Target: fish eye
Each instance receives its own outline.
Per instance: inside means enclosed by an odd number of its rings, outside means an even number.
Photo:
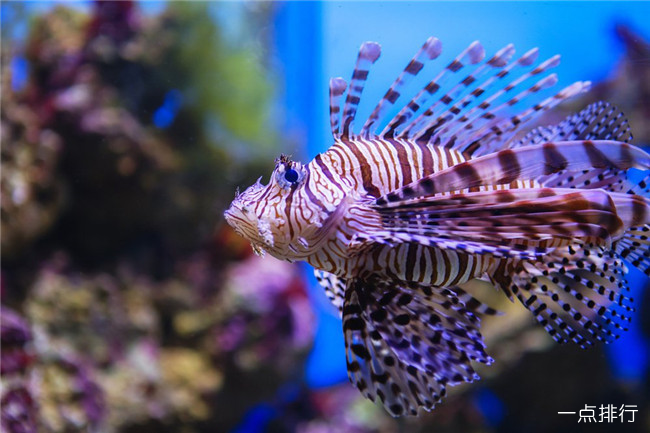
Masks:
[[[284,172],[284,176],[285,180],[291,183],[294,183],[298,181],[299,175],[297,171],[293,169],[289,169]]]
[[[284,155],[276,161],[275,178],[279,186],[283,188],[291,188],[296,187],[304,180],[306,173],[305,167],[300,163],[291,161]]]

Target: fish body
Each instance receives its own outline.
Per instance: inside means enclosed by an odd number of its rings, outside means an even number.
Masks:
[[[514,47],[510,44],[487,59],[481,44],[475,41],[447,65],[387,123],[384,114],[397,102],[406,83],[442,53],[441,42],[430,37],[401,73],[356,134],[353,122],[370,66],[381,54],[378,43],[363,43],[349,87],[340,77],[330,81],[330,123],[335,144],[305,165],[281,155],[267,185],[258,182],[237,196],[224,215],[231,226],[251,243],[257,253],[267,252],[280,259],[308,262],[343,319],[349,378],[367,398],[380,400],[391,415],[417,414],[420,407],[430,411],[445,395],[447,386],[477,380],[471,361],[490,363],[479,329],[481,315],[496,313],[457,286],[478,277],[490,281],[510,299],[518,299],[559,343],[572,341],[585,348],[599,341],[610,342],[625,330],[634,306],[626,295],[625,260],[650,275],[650,155],[632,145],[630,129],[622,113],[606,102],[595,103],[552,127],[538,127],[523,136],[517,134],[523,125],[564,100],[589,90],[589,82],[577,82],[536,103],[535,95],[558,82],[556,76],[547,72],[559,63],[558,55],[538,64],[536,48],[513,61]],[[630,168],[646,171],[640,183],[628,179]],[[524,107],[509,115],[510,107]]]

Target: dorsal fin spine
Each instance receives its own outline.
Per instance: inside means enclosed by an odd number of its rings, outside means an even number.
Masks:
[[[381,53],[381,49],[380,45],[374,42],[364,42],[361,46],[359,51],[355,68],[349,86],[342,117],[343,127],[342,136],[346,138],[350,138],[354,136],[353,129],[353,125],[357,110],[370,67],[379,57]]]
[[[420,72],[426,61],[435,59],[442,53],[442,44],[436,37],[430,37],[427,40],[390,87],[384,96],[379,102],[364,125],[360,135],[365,138],[369,138],[374,135],[374,127],[378,121],[380,122],[388,107],[394,105],[396,101],[401,95],[402,88],[414,77]]]
[[[331,131],[334,139],[336,140],[340,138],[340,119],[341,115],[340,110],[341,109],[340,102],[341,98],[347,87],[347,83],[342,78],[338,77],[339,78],[331,78],[329,86],[329,101],[330,121]]]
[[[464,79],[454,86],[454,88],[431,106],[407,126],[400,135],[400,138],[411,138],[412,131],[425,130],[431,125],[436,124],[440,124],[443,119],[448,118],[452,118],[462,110],[471,100],[472,94],[468,94],[460,101],[439,115],[437,119],[431,120],[435,113],[435,108],[441,101],[448,106],[457,98],[462,91],[466,89],[472,84],[482,78],[486,73],[501,69],[506,65],[514,53],[514,45],[510,44],[500,50],[491,58],[486,62],[480,65]],[[488,68],[489,65],[492,69]]]
[[[439,90],[450,77],[450,73],[455,74],[464,67],[466,63],[474,61],[474,64],[482,59],[480,55],[483,49],[479,42],[475,41],[464,50],[451,62],[431,81],[411,99],[389,123],[380,134],[381,137],[388,136],[393,136],[399,127],[408,124],[410,120],[418,109],[426,104],[429,99]]]

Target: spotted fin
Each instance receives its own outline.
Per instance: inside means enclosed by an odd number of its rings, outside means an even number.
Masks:
[[[346,283],[345,279],[340,278],[335,275],[318,269],[314,269],[315,276],[320,285],[325,289],[325,294],[331,302],[338,310],[340,315],[342,313],[344,300],[345,298],[345,291]]]
[[[447,385],[454,385],[479,379],[471,365],[471,360],[489,364],[494,361],[485,353],[484,341],[479,331],[479,318],[467,309],[459,296],[450,289],[441,289],[376,281],[353,280],[348,283],[343,311],[343,324],[348,372],[351,381],[365,396],[374,401],[377,397],[391,415],[396,416],[407,414],[416,415],[420,407],[430,411],[445,396]]]
[[[650,276],[650,223],[645,223],[638,226],[630,228],[616,246],[616,252],[647,275]],[[632,194],[637,197],[644,197],[646,201],[650,200],[650,174],[640,181],[628,191],[628,195]],[[638,205],[636,209],[632,208],[632,213],[635,217],[644,213],[649,219],[650,210],[646,209],[642,210]]]
[[[510,145],[511,148],[542,144],[547,142],[560,141],[587,140],[613,140],[621,142],[630,143],[633,138],[627,121],[623,113],[611,104],[602,101],[590,105],[580,112],[567,117],[564,121],[552,126],[541,126],[532,130],[520,140]],[[562,187],[588,189],[600,188],[614,192],[622,192],[633,187],[628,178],[628,173],[624,170],[620,170],[612,168],[599,168],[577,172],[573,170],[563,170],[559,172],[541,177],[537,179],[541,184],[551,187]]]
[[[623,258],[629,261],[635,267],[645,273],[645,275],[650,276],[650,223],[639,227],[634,227],[627,231],[622,239],[616,244],[616,252]]]
[[[522,147],[515,149],[507,149],[458,164],[425,177],[376,199],[377,205],[397,206],[404,200],[488,185],[509,184],[517,180],[533,179],[566,170],[577,171],[605,168],[624,170],[631,168],[650,169],[650,155],[636,147],[623,142],[606,141],[569,141]]]
[[[598,341],[611,342],[617,338],[626,330],[631,319],[630,314],[634,311],[633,300],[625,295],[629,289],[625,280],[626,268],[621,258],[613,251],[591,244],[575,244],[556,249],[535,264],[525,262],[515,263],[504,263],[503,268],[493,275],[493,282],[500,287],[510,296],[514,295],[535,317],[555,340],[561,343],[572,341],[583,347],[589,347]]]
[[[556,141],[595,140],[612,140],[621,142],[630,143],[632,139],[631,131],[625,116],[619,109],[609,103],[601,101],[590,105],[578,113],[568,116],[565,120],[554,126],[544,126],[533,129],[519,141],[513,144],[511,148],[540,144]]]
[[[575,171],[565,170],[546,176],[542,176],[536,179],[540,184],[549,187],[588,189],[601,189],[612,192],[625,192],[634,186],[629,180],[627,171],[614,168],[600,168],[591,170]]]

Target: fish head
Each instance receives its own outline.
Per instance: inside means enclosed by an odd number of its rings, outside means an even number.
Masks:
[[[282,155],[276,162],[275,168],[267,185],[261,184],[261,179],[240,193],[236,193],[235,198],[224,214],[226,221],[241,236],[248,240],[257,254],[262,255],[267,252],[279,259],[292,260],[297,259],[299,251],[305,249],[304,231],[319,224],[313,220],[314,213],[309,211],[310,204],[306,198],[305,189],[308,177],[308,168],[299,162],[290,160],[287,156]]]

